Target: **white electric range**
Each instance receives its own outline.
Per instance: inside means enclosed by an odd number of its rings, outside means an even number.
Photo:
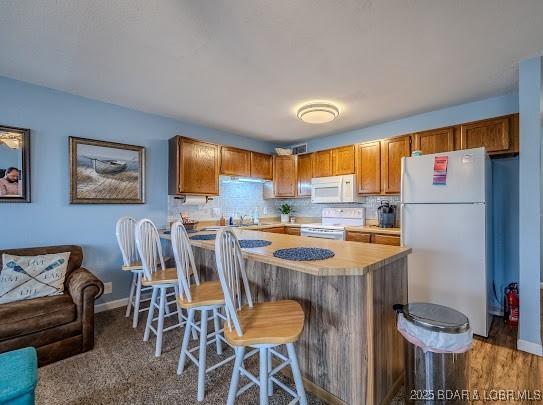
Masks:
[[[365,223],[365,208],[361,207],[362,208],[325,208],[322,212],[322,223],[301,224],[301,236],[303,236],[341,240],[345,240],[345,226],[363,226]]]

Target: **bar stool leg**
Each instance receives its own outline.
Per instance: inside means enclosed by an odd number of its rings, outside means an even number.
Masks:
[[[138,324],[139,320],[139,313],[141,297],[141,290],[142,286],[141,284],[142,274],[141,272],[137,272],[136,274],[135,272],[136,282],[136,295],[134,304],[133,325],[132,323],[133,328],[136,328]]]
[[[288,355],[291,362],[291,367],[293,375],[295,381],[296,389],[298,396],[300,397],[299,402],[302,405],[307,405],[307,401],[305,391],[301,374],[299,367],[295,350],[293,343],[289,343],[285,346],[287,346]]]
[[[245,353],[245,347],[236,347],[234,349],[236,354],[232,376],[227,401],[227,405],[234,405],[238,388],[240,373],[240,369],[242,365]]]
[[[132,272],[131,274],[132,274],[130,285],[130,291],[127,306],[126,310],[125,317],[129,317],[131,309],[133,298],[135,286],[135,278],[136,274]]]
[[[214,326],[215,335],[216,343],[216,348],[217,354],[221,355],[223,353],[222,348],[222,343],[220,339],[219,340],[220,328],[220,322],[217,308],[213,308]]]
[[[175,297],[176,297],[175,300],[177,311],[178,316],[178,320],[180,327],[182,327],[183,321],[182,310],[177,301],[177,297],[179,297],[179,290],[177,284],[175,287],[174,285]]]
[[[152,323],[154,315],[155,305],[157,299],[158,289],[153,287],[151,301],[150,299],[150,304],[147,319],[146,326],[144,334],[144,341],[148,341],[151,330]]]
[[[272,363],[272,357],[271,348],[267,350],[268,358],[267,360],[268,364],[268,395],[270,398],[273,394],[273,383],[271,377],[271,372],[273,368]]]
[[[164,320],[164,314],[166,306],[166,288],[162,287],[159,287],[160,291],[160,296],[159,313],[158,317],[157,336],[155,351],[155,357],[159,357],[161,355],[162,345],[163,332]]]
[[[181,351],[179,361],[178,363],[177,374],[180,375],[183,373],[186,359],[186,353],[188,350],[188,346],[192,327],[192,323],[194,319],[194,310],[190,309],[188,312],[187,324],[186,322]]]
[[[200,332],[199,353],[198,376],[198,381],[197,400],[202,402],[204,398],[205,388],[206,358],[207,336],[207,324],[208,318],[207,309],[205,309],[200,311],[201,315]]]
[[[268,403],[268,353],[269,349],[265,348],[259,348],[259,359],[260,365],[259,369],[260,401],[260,405],[267,405]]]

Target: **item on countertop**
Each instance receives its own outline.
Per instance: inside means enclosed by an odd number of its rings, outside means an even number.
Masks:
[[[228,225],[230,226],[234,225],[234,221],[232,216],[230,216],[228,221]]]
[[[412,157],[421,156],[423,155],[422,151],[420,150],[414,150],[411,155]]]
[[[213,240],[216,238],[216,234],[205,234],[201,235],[195,235],[190,237],[189,239],[194,240]]]
[[[0,304],[41,297],[59,295],[63,293],[64,289],[64,283],[70,252],[57,253],[33,256],[18,256],[7,254],[2,254],[2,259],[3,267],[0,274]]]
[[[290,219],[290,223],[294,224],[296,222],[296,218],[293,216],[291,216]]]
[[[389,201],[383,200],[377,210],[378,212],[378,226],[381,228],[394,228],[396,221],[396,205],[391,205]]]
[[[259,220],[259,214],[258,207],[255,207],[253,217],[253,224],[258,225],[260,221]]]
[[[319,248],[303,247],[294,248],[280,249],[273,253],[274,257],[275,257],[287,260],[298,261],[307,261],[324,260],[329,258],[334,257],[335,253],[328,249]]]
[[[279,209],[281,213],[281,223],[288,223],[289,221],[290,214],[294,211],[292,206],[290,204],[286,203],[285,203],[281,205]]]
[[[221,217],[219,221],[219,226],[225,226],[226,224],[226,218],[225,220],[224,215],[221,215]]]
[[[240,247],[243,248],[255,248],[268,246],[272,244],[272,242],[265,240],[239,240]]]
[[[182,213],[181,215],[181,219],[184,226],[187,231],[195,229],[197,224],[198,224],[198,221],[190,219],[187,213]]]

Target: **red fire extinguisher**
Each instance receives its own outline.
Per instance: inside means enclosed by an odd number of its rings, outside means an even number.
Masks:
[[[511,283],[504,289],[504,320],[506,324],[514,327],[518,327],[519,315],[519,294],[518,283]]]

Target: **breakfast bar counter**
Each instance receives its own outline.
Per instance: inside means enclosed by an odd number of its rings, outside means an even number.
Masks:
[[[396,318],[392,306],[397,303],[407,304],[407,256],[412,251],[408,248],[269,233],[254,230],[234,229],[239,240],[258,239],[270,241],[270,246],[242,249],[243,254],[247,261],[247,273],[254,301],[293,299],[301,304],[305,314],[304,330],[297,346],[298,358],[306,389],[329,403],[344,404],[379,404],[390,400],[401,383],[403,368],[403,341],[396,329]],[[214,251],[214,240],[191,240],[197,265],[203,278],[208,280],[217,278]],[[325,248],[334,252],[334,256],[328,259],[312,261],[294,261],[277,258],[273,254],[276,250],[295,247]],[[189,236],[215,233],[208,231],[202,231]]]

